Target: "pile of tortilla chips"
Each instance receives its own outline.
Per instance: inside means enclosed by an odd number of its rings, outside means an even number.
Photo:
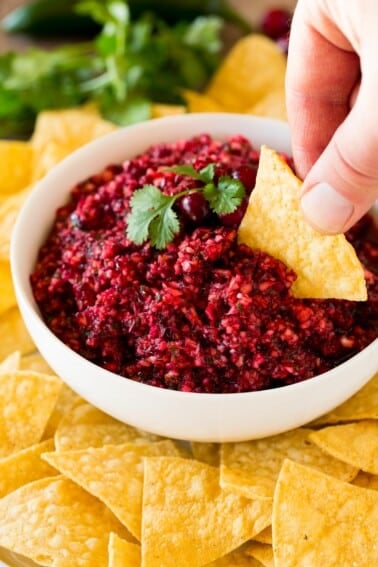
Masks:
[[[184,443],[156,436],[119,422],[90,405],[61,382],[38,354],[25,355],[15,351],[0,364],[0,558],[15,566],[20,557],[24,564],[51,567],[168,567],[233,566],[318,567],[370,567],[378,563],[378,375],[353,398],[309,426],[264,439],[237,443]]]
[[[50,567],[185,567],[210,566],[343,567],[371,567],[378,563],[378,375],[353,398],[309,426],[267,439],[240,443],[181,443],[150,434],[112,419],[80,398],[55,375],[36,350],[23,324],[15,300],[9,266],[9,244],[11,231],[20,206],[36,181],[73,150],[115,128],[102,119],[94,107],[41,113],[30,142],[0,142],[0,558],[12,565],[38,565]],[[185,92],[189,111],[234,111],[285,118],[283,87],[285,59],[272,42],[259,36],[246,37],[233,49],[204,94]],[[250,223],[261,192],[266,189],[269,210],[281,199],[282,175],[286,185],[297,191],[297,182],[273,156],[259,175],[256,203],[251,200],[246,219]],[[288,216],[282,219],[282,227],[297,223],[297,204],[284,208]],[[154,117],[185,111],[180,107],[154,106]],[[303,265],[304,292],[299,282],[298,295],[305,293],[308,279],[319,282],[319,274],[308,274]],[[265,242],[252,242],[244,222],[239,238],[252,246],[266,246]],[[357,265],[351,293],[363,295]],[[276,166],[275,178],[266,179],[267,170]],[[269,242],[280,241],[281,236],[272,230]],[[263,221],[265,234],[269,234],[269,214]],[[347,253],[343,241],[334,254]],[[292,255],[284,260],[290,265]],[[322,289],[319,294],[333,293]]]

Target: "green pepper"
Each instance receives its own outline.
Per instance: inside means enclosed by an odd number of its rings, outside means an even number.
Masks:
[[[75,7],[79,0],[35,0],[27,5],[18,7],[4,18],[1,23],[3,29],[10,33],[25,33],[36,35],[52,36],[61,34],[65,36],[72,35],[93,35],[98,32],[100,26],[89,17],[76,13]],[[200,15],[216,15],[227,21],[235,24],[247,33],[251,30],[250,25],[236,12],[231,8],[226,0],[128,0],[128,5],[133,19],[140,17],[143,13],[152,12],[160,18],[172,24],[181,21],[190,21]]]

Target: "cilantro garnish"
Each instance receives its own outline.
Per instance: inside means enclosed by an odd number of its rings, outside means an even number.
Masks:
[[[127,217],[127,237],[136,244],[142,244],[149,240],[151,245],[159,249],[165,248],[180,230],[180,225],[178,216],[173,207],[176,201],[186,195],[196,192],[200,192],[209,204],[211,210],[218,215],[224,215],[234,212],[241,204],[246,194],[245,188],[241,181],[228,176],[222,176],[216,181],[215,176],[215,170],[216,164],[212,163],[198,171],[192,165],[181,165],[164,169],[182,175],[186,175],[204,184],[200,187],[188,189],[174,195],[166,195],[153,185],[146,185],[135,191],[130,201],[131,211]]]

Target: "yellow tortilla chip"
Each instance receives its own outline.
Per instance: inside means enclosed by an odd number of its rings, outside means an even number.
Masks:
[[[9,261],[5,260],[0,260],[0,315],[12,307],[16,305],[16,299],[13,287],[13,283],[11,274]]]
[[[20,209],[31,190],[33,186],[29,186],[21,192],[11,196],[0,203],[0,260],[8,261],[10,253],[10,240],[14,225]]]
[[[261,567],[262,565],[260,562],[246,553],[246,545],[244,545],[239,548],[231,552],[223,557],[208,564],[206,567]]]
[[[93,140],[115,130],[117,127],[113,124],[102,119],[95,107],[76,108],[64,110],[44,111],[38,115],[33,135],[31,139],[31,144],[34,150],[34,159],[33,180],[35,181],[43,177],[47,172],[64,158],[75,150]]]
[[[0,359],[3,359],[16,350],[19,350],[23,354],[29,353],[35,350],[35,346],[25,326],[20,313],[17,307],[13,307],[0,315]]]
[[[63,417],[70,409],[73,405],[80,397],[68,386],[64,382],[62,384],[61,390],[53,411],[46,426],[43,436],[43,438],[47,439],[54,436]]]
[[[352,482],[354,485],[373,490],[378,490],[378,475],[374,475],[360,471],[357,476]]]
[[[378,419],[378,374],[376,374],[367,384],[352,397],[329,413],[325,414],[311,423],[312,426],[332,424],[368,419]]]
[[[33,482],[9,494],[0,500],[0,545],[10,550],[23,555],[42,565],[51,565],[54,560],[58,560],[58,565],[79,565],[83,567],[108,567],[108,542],[110,533],[115,532],[121,537],[125,537],[125,530],[109,510],[98,500],[69,480],[61,477],[52,477]]]
[[[194,113],[213,112],[224,112],[225,108],[215,100],[208,95],[193,91],[189,90],[185,90],[181,93],[186,102],[188,112]]]
[[[54,450],[54,441],[50,439],[22,450],[0,460],[0,498],[28,483],[39,479],[56,475],[57,471],[46,462],[40,458],[41,454],[45,452]]]
[[[261,532],[254,537],[253,539],[258,542],[272,545],[272,535],[271,526],[269,526]]]
[[[169,457],[146,457],[145,462],[142,525],[142,565],[180,565],[180,567],[194,567],[203,565],[220,558],[238,547],[271,523],[271,502],[246,499],[221,489],[219,485],[219,470],[198,461]]]
[[[141,563],[141,552],[140,545],[129,542],[121,538],[116,533],[111,533],[109,539],[108,553],[109,559],[108,567],[140,567]]]
[[[256,542],[251,542],[248,546],[246,550],[246,554],[253,557],[259,561],[264,567],[275,567],[273,553],[273,549],[271,545],[258,542],[254,541]]]
[[[322,450],[327,453],[340,460],[371,474],[378,475],[378,421],[363,421],[342,425],[331,426],[314,432],[309,435],[309,439]]]
[[[152,444],[147,443],[138,445],[129,444],[115,445],[109,445],[99,448],[91,448],[80,451],[68,451],[45,454],[43,458],[49,463],[82,487],[105,503],[125,527],[140,541],[141,535],[141,522],[143,479],[143,460],[144,456],[178,455],[179,453],[173,441],[163,441]]]
[[[32,370],[36,372],[39,372],[47,374],[54,374],[54,372],[42,356],[37,352],[35,352],[30,354],[22,356],[20,360],[20,370]]]
[[[266,117],[280,120],[287,121],[287,116],[285,94],[285,90],[283,88],[272,91],[268,93],[248,110],[248,113],[257,116]]]
[[[274,42],[263,35],[253,34],[240,39],[226,56],[224,61],[212,78],[206,90],[206,95],[222,106],[226,111],[235,112],[248,112],[250,108],[266,96],[269,92],[284,88],[286,65],[286,58]]]
[[[218,443],[192,442],[191,443],[191,448],[194,458],[198,460],[206,463],[213,466],[219,466],[220,462],[220,444]]]
[[[0,188],[0,195],[7,195],[21,191],[31,182],[33,161],[33,148],[28,142],[16,141],[10,141],[0,140],[0,169],[1,173]]]
[[[151,436],[127,424],[121,423],[78,397],[71,406],[64,414],[56,429],[55,436],[56,449],[60,451],[67,450],[84,449],[90,447],[101,447],[106,444],[120,444],[132,441],[138,441],[143,442],[151,440],[156,440],[156,436]]]
[[[260,249],[281,261],[296,272],[297,278],[291,289],[296,297],[347,299],[359,301],[368,299],[363,269],[352,246],[343,235],[328,236],[318,233],[307,223],[301,212],[299,198],[301,183],[289,167],[275,151],[263,146],[261,152],[260,161],[255,188],[252,192],[246,213],[240,225],[238,233],[239,242],[254,248]]]
[[[19,351],[15,351],[7,356],[0,364],[0,373],[2,374],[11,373],[16,371],[20,369],[20,365],[21,355]]]
[[[19,371],[14,373],[0,374],[0,457],[5,457],[40,441],[47,422],[57,400],[61,386],[60,380],[55,377],[26,371]]]
[[[378,554],[378,495],[376,491],[363,489],[341,481],[310,468],[287,460],[283,465],[278,481],[274,498],[272,526],[273,532],[275,567],[295,567],[308,565],[312,567],[359,566],[376,566]]]
[[[220,483],[222,487],[248,498],[272,498],[277,478],[285,457],[293,460],[313,467],[343,480],[350,481],[357,475],[358,469],[326,454],[315,445],[309,441],[310,429],[300,428],[279,435],[247,442],[221,444],[221,460]]]
[[[181,105],[166,104],[154,103],[152,106],[152,118],[159,118],[173,115],[184,114],[186,111],[185,107]]]

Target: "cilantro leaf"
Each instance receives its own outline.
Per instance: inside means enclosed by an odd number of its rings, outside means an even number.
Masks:
[[[194,179],[207,183],[212,181],[214,177],[215,173],[215,165],[216,164],[212,163],[207,166],[203,168],[198,172],[192,165],[186,164],[164,168],[166,171],[170,171],[182,175],[186,175]]]
[[[179,232],[179,223],[176,213],[171,209],[177,197],[178,196],[168,196],[162,193],[158,188],[153,185],[145,185],[144,187],[135,191],[130,201],[131,211],[127,218],[127,237],[137,244],[142,244],[149,239],[152,245],[159,249],[164,248],[167,244],[173,240],[175,234]]]
[[[156,247],[158,249],[164,249],[168,243],[172,242],[175,235],[180,231],[180,226],[176,212],[170,207],[162,209],[161,214],[157,216],[151,221],[149,229],[151,245]]]
[[[246,193],[243,185],[239,180],[226,176],[221,176],[216,186],[214,183],[209,183],[204,187],[203,192],[204,196],[209,203],[214,212],[221,215],[234,212],[240,205]]]

